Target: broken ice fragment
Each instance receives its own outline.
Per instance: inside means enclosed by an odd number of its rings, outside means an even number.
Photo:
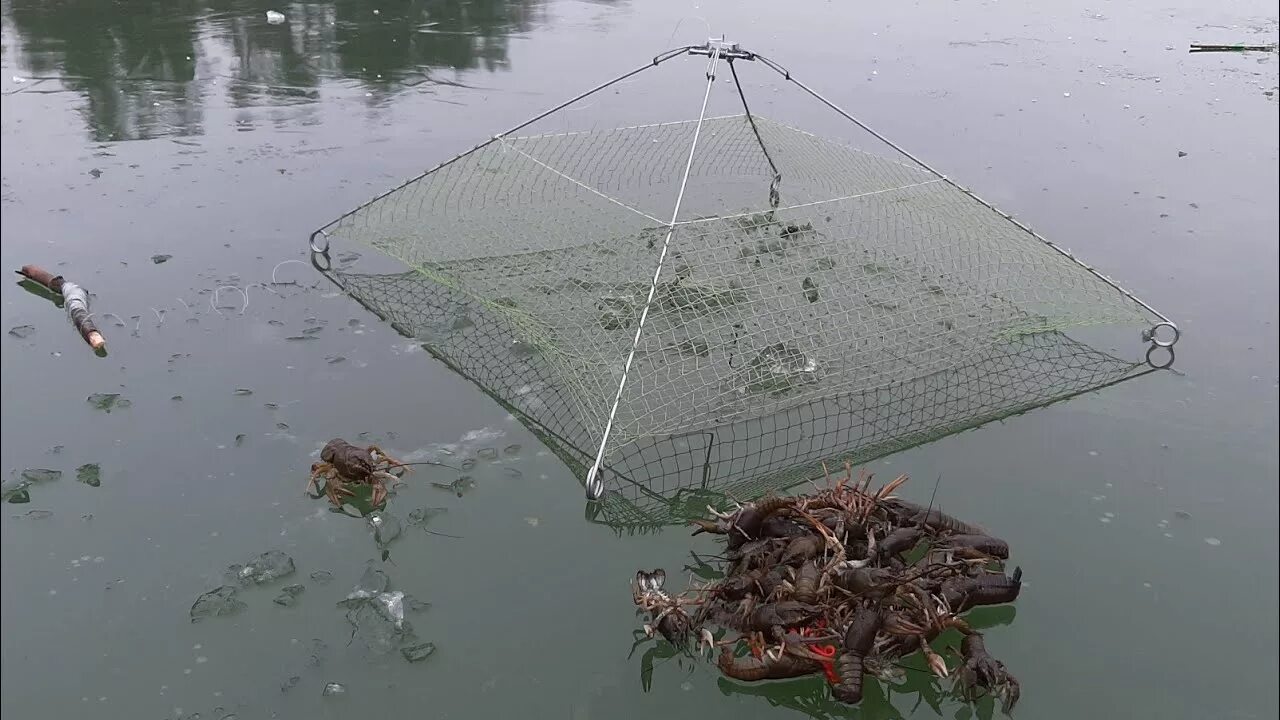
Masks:
[[[340,602],[340,606],[349,607],[358,604],[362,601],[371,598],[385,590],[389,583],[389,579],[383,571],[370,565],[365,571],[346,599]]]
[[[237,587],[226,585],[204,593],[197,599],[191,608],[190,615],[192,622],[198,622],[206,618],[230,615],[240,612],[246,607],[245,603],[237,599]]]
[[[161,264],[170,260],[173,256],[169,254],[158,254],[151,256],[151,261],[155,264]]]
[[[85,484],[92,487],[100,487],[100,466],[96,463],[88,463],[77,467],[76,472],[78,482]]]
[[[379,548],[384,548],[402,534],[402,524],[398,517],[393,514],[381,511],[375,511],[368,516],[368,522],[373,530],[375,542]]]
[[[62,473],[60,470],[44,469],[33,469],[27,468],[21,473],[21,477],[30,483],[35,483],[55,481],[61,477]]]
[[[241,585],[262,584],[290,575],[296,571],[293,559],[288,555],[279,551],[267,551],[254,558],[236,573]]]
[[[435,652],[435,645],[430,642],[426,642],[401,648],[401,654],[408,662],[415,663],[425,659]]]
[[[311,573],[309,577],[315,582],[322,585],[327,584],[332,581],[333,577],[332,572],[327,570],[318,570]]]
[[[408,523],[416,525],[425,526],[430,519],[436,515],[446,512],[448,508],[430,507],[421,507],[410,512],[407,517]]]
[[[461,498],[468,490],[473,488],[475,484],[473,479],[469,476],[463,476],[450,483],[442,483],[432,482],[432,486],[437,488],[451,491]]]
[[[9,335],[19,339],[24,339],[35,333],[36,329],[33,325],[20,325],[14,327],[9,330]]]
[[[346,688],[342,684],[334,682],[329,682],[325,684],[321,695],[327,697],[341,695],[346,693]]]
[[[95,409],[110,413],[113,409],[126,408],[130,406],[130,401],[121,397],[120,393],[97,393],[87,396],[87,402]]]
[[[273,603],[283,606],[291,606],[296,602],[296,598],[305,591],[305,587],[300,584],[291,584],[281,588],[281,593],[277,597],[273,599]]]
[[[253,394],[253,391],[250,389],[244,388],[240,388],[235,390],[233,394],[237,396],[248,396]]]

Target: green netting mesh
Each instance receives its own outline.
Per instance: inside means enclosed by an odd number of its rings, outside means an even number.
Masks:
[[[909,163],[863,152],[763,118],[737,115],[705,119],[670,247],[603,457],[608,492],[599,508],[606,523],[655,526],[681,517],[684,503],[701,509],[703,491],[728,490],[744,498],[812,476],[820,461],[843,457],[864,460],[1140,374],[1148,366],[1101,352],[1067,335],[1087,326],[1119,325],[1133,335],[1159,321],[1139,304],[942,177]],[[583,477],[595,458],[659,257],[697,123],[681,122],[595,131],[501,138],[347,215],[325,231],[339,249],[369,248],[395,265],[384,272],[356,271],[339,262],[330,274],[346,291],[512,410]]]

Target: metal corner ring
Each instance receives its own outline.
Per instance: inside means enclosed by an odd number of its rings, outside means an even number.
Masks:
[[[1170,348],[1177,343],[1180,338],[1180,331],[1174,323],[1167,321],[1161,321],[1153,326],[1149,331],[1151,342],[1156,346],[1164,348]],[[1174,334],[1171,340],[1164,341],[1160,340],[1158,336],[1158,332],[1162,327],[1166,327],[1172,330]]]
[[[1146,361],[1149,366],[1157,370],[1163,370],[1171,368],[1174,363],[1175,357],[1175,353],[1172,347],[1172,343],[1165,345],[1154,342],[1150,345],[1146,354]],[[1160,365],[1152,361],[1152,355],[1159,349],[1163,349],[1168,352],[1168,360]]]
[[[317,230],[311,234],[308,242],[311,250],[315,253],[322,254],[327,254],[329,250],[330,246],[327,234],[322,230]],[[316,236],[324,236],[325,242],[323,248],[319,247],[316,242]]]

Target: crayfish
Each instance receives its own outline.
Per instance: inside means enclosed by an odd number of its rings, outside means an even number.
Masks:
[[[307,486],[308,494],[318,492],[318,482],[322,477],[325,481],[325,493],[335,507],[342,507],[342,497],[355,495],[348,485],[360,484],[372,486],[371,506],[376,508],[382,505],[388,493],[387,482],[395,483],[399,479],[389,471],[394,467],[407,471],[404,464],[393,458],[376,445],[362,447],[351,444],[339,437],[327,442],[320,452],[320,461],[312,464],[310,477]]]

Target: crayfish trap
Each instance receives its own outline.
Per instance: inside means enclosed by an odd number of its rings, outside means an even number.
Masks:
[[[1167,318],[1109,279],[884,138],[765,57],[721,40],[674,49],[499,135],[345,214],[312,234],[313,263],[352,297],[502,404],[566,462],[585,485],[596,518],[615,526],[661,526],[704,506],[708,490],[746,499],[817,476],[819,459],[864,461],[1172,365],[1177,329]],[[849,131],[856,139],[838,142],[810,131]]]

